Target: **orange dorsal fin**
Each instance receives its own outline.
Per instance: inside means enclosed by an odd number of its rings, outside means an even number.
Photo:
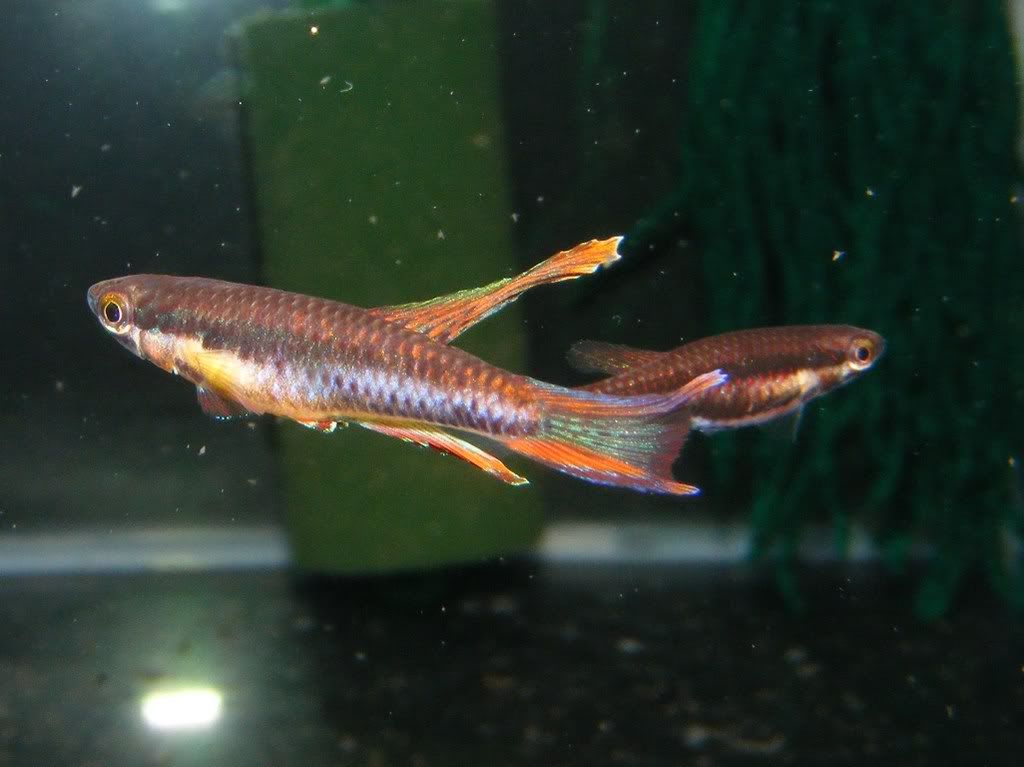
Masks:
[[[650,351],[627,346],[583,339],[572,345],[567,354],[567,360],[574,369],[582,372],[616,374],[631,368],[643,366],[658,359],[665,354],[664,352]]]
[[[360,426],[385,435],[422,445],[459,458],[509,484],[514,485],[528,484],[528,480],[507,468],[500,460],[470,443],[437,429],[419,426],[415,427],[403,427],[371,422],[359,422]]]
[[[570,280],[589,274],[620,259],[618,247],[623,237],[615,237],[603,240],[592,240],[558,253],[516,277],[502,279],[483,287],[459,291],[422,302],[373,308],[370,313],[425,335],[442,343],[449,343],[478,322],[503,308],[528,290],[538,286]]]

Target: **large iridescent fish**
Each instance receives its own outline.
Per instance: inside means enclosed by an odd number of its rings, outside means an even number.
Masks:
[[[681,495],[696,494],[697,488],[674,480],[670,470],[690,427],[686,404],[726,380],[719,371],[707,371],[667,393],[625,397],[563,388],[499,369],[468,353],[445,345],[467,328],[535,286],[575,278],[617,260],[619,238],[585,243],[555,256],[517,277],[421,303],[369,309],[279,290],[196,277],[133,275],[97,283],[88,290],[88,304],[104,328],[134,354],[195,384],[202,410],[217,417],[275,414],[327,432],[340,423],[353,422],[380,433],[429,446],[457,456],[512,485],[527,482],[492,455],[450,432],[457,431],[483,436],[550,467],[585,480],[642,491]]]
[[[697,340],[664,353],[593,341],[579,341],[569,350],[569,363],[581,370],[612,375],[582,388],[592,392],[619,396],[670,392],[705,372],[718,369],[726,374],[728,381],[695,397],[688,406],[693,428],[709,431],[760,424],[789,415],[797,419],[808,402],[856,379],[873,366],[886,349],[883,337],[872,331],[845,325],[800,325],[734,331]]]

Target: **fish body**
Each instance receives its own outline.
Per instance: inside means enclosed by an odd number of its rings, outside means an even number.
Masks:
[[[178,374],[250,414],[272,413],[305,423],[349,421],[369,416],[381,421],[428,420],[437,425],[469,429],[492,435],[525,436],[535,431],[538,417],[529,379],[504,372],[469,354],[372,315],[367,309],[328,300],[272,289],[195,277],[139,275],[101,284],[95,292],[131,296],[124,304],[133,308],[129,348],[167,372]]]
[[[570,362],[579,369],[613,374],[582,388],[588,391],[623,396],[668,392],[705,371],[720,369],[727,377],[726,382],[695,397],[688,407],[692,415],[692,426],[704,432],[760,424],[786,416],[798,416],[808,402],[852,381],[872,367],[885,350],[884,338],[872,331],[846,325],[796,325],[734,331],[696,340],[665,353],[591,341],[578,342],[569,352]]]
[[[88,290],[88,304],[104,328],[134,354],[195,384],[202,409],[218,417],[266,414],[282,416],[327,432],[340,422],[354,422],[384,434],[430,446],[459,457],[511,484],[526,482],[490,454],[450,433],[456,431],[483,436],[568,474],[599,483],[669,494],[694,494],[697,488],[672,480],[671,467],[690,426],[682,407],[700,393],[723,382],[717,370],[664,394],[624,397],[562,388],[497,368],[466,352],[442,343],[517,295],[504,280],[491,293],[459,293],[431,309],[422,304],[371,309],[274,289],[196,277],[135,275],[99,282]],[[556,281],[568,268],[559,267],[541,281]],[[539,282],[536,273],[521,284],[523,290]],[[433,323],[434,312],[447,318]]]

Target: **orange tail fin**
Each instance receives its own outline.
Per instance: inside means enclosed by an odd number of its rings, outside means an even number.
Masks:
[[[682,447],[690,428],[690,415],[685,406],[691,399],[725,382],[725,374],[717,370],[700,376],[670,394],[629,397],[607,396],[584,391],[552,387],[543,399],[546,414],[540,433],[535,436],[503,440],[510,449],[560,471],[592,482],[650,492],[678,495],[696,495],[700,489],[672,479],[671,468]]]

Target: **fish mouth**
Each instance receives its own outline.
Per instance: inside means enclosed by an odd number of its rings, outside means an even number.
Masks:
[[[885,339],[879,334],[868,330],[866,334],[874,347],[874,355],[869,365],[864,369],[869,369],[875,366],[883,356],[886,350],[887,344]]]
[[[87,292],[87,303],[91,312],[95,315],[98,315],[98,305],[100,294],[100,288],[103,283],[97,283],[90,287]]]

